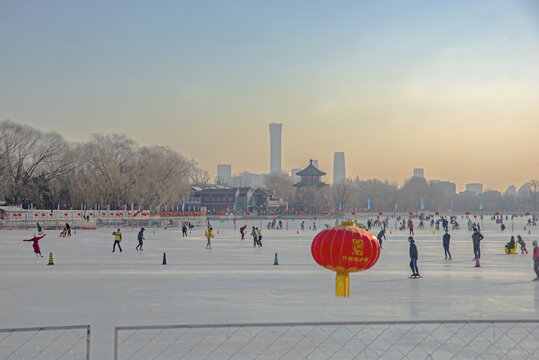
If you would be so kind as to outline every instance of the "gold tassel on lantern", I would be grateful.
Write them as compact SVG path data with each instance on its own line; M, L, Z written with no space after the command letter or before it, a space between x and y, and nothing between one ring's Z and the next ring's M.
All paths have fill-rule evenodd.
M349 273L345 272L337 272L336 277L335 295L338 297L349 297L350 283Z

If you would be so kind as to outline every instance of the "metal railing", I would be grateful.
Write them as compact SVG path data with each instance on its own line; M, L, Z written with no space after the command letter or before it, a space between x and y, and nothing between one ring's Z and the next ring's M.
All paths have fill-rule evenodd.
M83 325L81 326L66 326L23 328L0 329L0 359L52 359L56 360L77 359L90 359L90 325Z
M539 359L539 320L484 320L470 321L443 321L336 322L314 323L282 323L193 325L115 327L114 359L313 359L489 359Z

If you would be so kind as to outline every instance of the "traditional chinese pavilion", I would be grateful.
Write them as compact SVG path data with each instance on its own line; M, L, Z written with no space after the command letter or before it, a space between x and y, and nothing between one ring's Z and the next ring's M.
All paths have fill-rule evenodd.
M326 173L321 171L314 166L312 160L310 160L310 165L303 170L296 174L301 177L301 180L297 183L293 185L300 188L305 187L320 187L328 185L320 180L321 176L326 175Z

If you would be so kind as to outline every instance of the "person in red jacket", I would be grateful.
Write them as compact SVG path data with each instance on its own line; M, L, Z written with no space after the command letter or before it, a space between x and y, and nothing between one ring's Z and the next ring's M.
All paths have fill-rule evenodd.
M43 257L43 255L41 253L39 244L39 240L45 236L45 234L41 235L43 236L37 237L35 236L31 239L26 239L22 241L33 241L33 245L34 253L37 255L35 256L39 256Z
M533 243L534 248L533 253L534 271L536 275L535 281L539 280L539 248L537 240L534 240Z

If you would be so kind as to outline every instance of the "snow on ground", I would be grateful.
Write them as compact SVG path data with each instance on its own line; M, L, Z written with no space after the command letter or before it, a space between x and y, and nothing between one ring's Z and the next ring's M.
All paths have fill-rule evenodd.
M113 351L113 328L117 326L179 324L396 320L489 319L539 319L539 282L530 281L533 277L531 253L532 240L539 230L523 231L525 218L514 219L514 234L524 235L530 255L505 255L504 246L511 234L511 220L506 221L507 229L504 233L490 218L483 221L482 268L474 268L471 233L464 229L452 231L451 248L454 261L443 261L442 231L433 232L428 224L425 230L416 230L416 239L419 252L419 270L425 278L416 280L409 279L407 231L395 230L395 219L390 219L389 231L378 263L368 271L351 274L351 298L335 298L334 293L335 274L319 266L311 259L310 246L316 232L309 230L297 233L300 221L288 221L288 230L266 230L266 221L247 221L248 231L252 225L263 227L263 248L253 248L252 239L248 234L243 242L231 221L213 221L212 226L218 231L211 250L205 249L204 228L195 228L187 238L182 238L180 229L147 229L143 252L135 251L137 229L123 228L123 253L111 253L113 243L112 228L79 231L70 238L59 238L57 231L50 231L40 242L44 258L36 258L30 243L21 241L34 235L33 231L2 231L0 238L0 328L90 324L92 328L91 343L91 359L111 359ZM327 223L334 225L335 220L318 219L318 231ZM55 266L47 266L49 252L53 253ZM278 253L279 266L273 266L274 253ZM161 265L164 251L167 257L167 266ZM307 227L313 222L306 219ZM372 230L375 236L379 229Z

